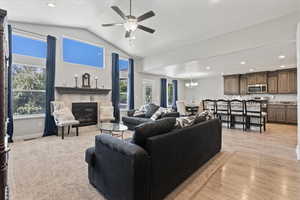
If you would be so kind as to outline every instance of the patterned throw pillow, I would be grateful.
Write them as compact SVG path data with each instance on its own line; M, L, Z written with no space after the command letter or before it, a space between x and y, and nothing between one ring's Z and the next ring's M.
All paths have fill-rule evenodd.
M152 103L145 105L145 116L149 118L157 111L160 107Z
M194 124L195 124L208 120L213 119L213 114L209 111L206 111L202 112L196 115L195 118Z
M151 117L151 120L155 121L156 120L165 112L165 108L160 107Z
M195 117L196 116L190 116L188 117L182 117L176 118L176 122L175 127L177 128L181 128L188 127L194 125Z

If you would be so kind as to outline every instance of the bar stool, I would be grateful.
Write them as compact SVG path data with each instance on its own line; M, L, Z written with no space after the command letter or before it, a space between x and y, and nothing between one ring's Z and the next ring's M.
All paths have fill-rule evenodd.
M262 133L262 126L265 132L266 130L266 116L267 116L266 112L263 112L262 107L262 103L261 101L253 100L247 100L245 103L245 111L247 127L249 130L251 127L252 126L258 126L260 129L260 133Z
M231 119L229 118L231 118L230 111L230 105L229 101L221 99L220 99L216 101L216 114L219 119L223 122L227 123L227 128L231 127L230 126Z
M242 124L243 128L243 131L245 131L246 123L245 106L245 102L241 100L235 99L230 101L230 110L231 118L230 116L231 122L231 126L235 127L236 124Z

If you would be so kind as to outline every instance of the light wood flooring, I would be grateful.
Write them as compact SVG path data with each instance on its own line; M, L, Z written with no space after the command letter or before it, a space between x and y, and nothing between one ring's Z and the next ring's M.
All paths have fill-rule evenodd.
M171 200L267 200L300 200L300 162L296 161L296 156L295 152L297 127L288 125L268 124L267 131L261 134L257 131L245 132L238 129L223 129L223 145L222 152L215 157L196 172L172 193L166 199ZM87 166L84 160L84 152L86 148L94 145L94 136L99 132L90 132L86 133L82 131L79 137L71 136L67 136L64 141L59 137L54 136L28 141L21 141L14 143L11 147L9 166L9 178L13 200L81 200L85 199L92 200L103 200L104 198L88 183L87 174ZM126 137L130 136L129 132Z

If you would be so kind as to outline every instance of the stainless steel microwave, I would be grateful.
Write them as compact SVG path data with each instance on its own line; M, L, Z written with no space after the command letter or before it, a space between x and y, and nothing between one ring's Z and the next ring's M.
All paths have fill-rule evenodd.
M252 94L263 93L267 93L267 84L256 84L254 85L248 85L248 93Z

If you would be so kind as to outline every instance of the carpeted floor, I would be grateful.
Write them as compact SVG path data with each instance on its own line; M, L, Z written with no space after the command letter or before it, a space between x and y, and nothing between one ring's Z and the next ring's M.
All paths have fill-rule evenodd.
M16 142L11 145L11 149L9 161L9 179L11 199L16 200L100 200L105 199L88 183L87 172L87 165L84 160L85 150L89 147L94 146L94 137L99 132L87 132L81 131L80 136L68 136L63 140L59 137L54 136L25 141ZM166 199L186 199L186 197L198 191L205 184L209 177L228 160L233 153L228 153L222 152L200 169ZM127 132L125 137L130 137L131 133Z

